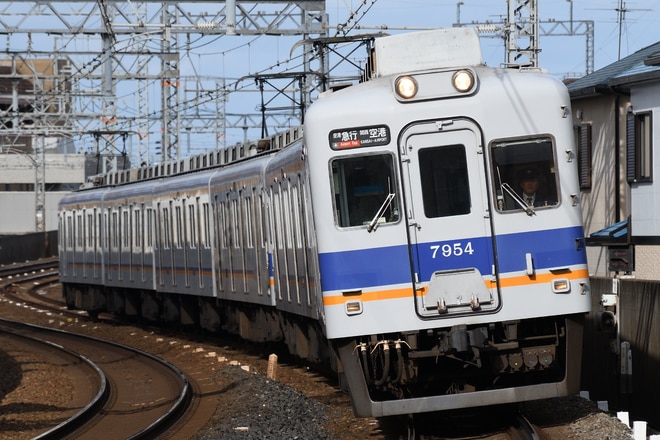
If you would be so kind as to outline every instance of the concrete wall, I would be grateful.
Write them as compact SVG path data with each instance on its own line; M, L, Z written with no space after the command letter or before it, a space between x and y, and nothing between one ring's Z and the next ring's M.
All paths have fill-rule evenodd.
M35 204L36 195L34 191L35 177L34 159L33 155L8 153L0 155L0 234L24 234L36 231ZM91 167L96 163L96 159L87 155L77 154L50 154L45 155L45 230L58 230L57 215L58 203L69 189L76 188L84 182L89 171L85 169ZM21 190L17 187L28 185Z
M89 156L76 154L69 155L61 154L44 154L45 170L45 178L47 183L83 183L85 180L85 163ZM34 156L26 154L13 154L0 154L0 183L20 183L35 184L35 179Z
M31 192L0 192L0 234L22 234L36 232L35 194ZM46 213L45 226L46 230L58 230L58 203L68 192L47 192L45 200L45 215Z

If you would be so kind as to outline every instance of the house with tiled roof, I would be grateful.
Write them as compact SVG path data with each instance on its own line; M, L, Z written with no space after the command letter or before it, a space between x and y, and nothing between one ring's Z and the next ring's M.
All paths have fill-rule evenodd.
M660 127L653 121L660 121L660 41L577 80L568 84L576 135L577 154L586 239L590 270L593 276L607 276L629 274L638 279L660 280L660 154L654 154L654 145L660 145Z

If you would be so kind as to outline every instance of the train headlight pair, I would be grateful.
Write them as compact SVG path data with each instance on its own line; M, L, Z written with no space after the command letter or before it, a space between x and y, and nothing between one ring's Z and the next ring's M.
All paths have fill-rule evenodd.
M414 98L419 93L419 83L413 76L405 75L396 79L395 84L395 90L397 95L404 100L408 100ZM475 82L474 74L469 70L460 70L455 72L454 72L451 78L451 84L456 91L460 93L466 93L473 89Z

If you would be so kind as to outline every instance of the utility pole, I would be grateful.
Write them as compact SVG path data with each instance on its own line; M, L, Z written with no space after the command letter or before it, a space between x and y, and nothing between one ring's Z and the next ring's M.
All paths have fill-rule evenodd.
M32 161L35 169L35 226L36 232L46 232L46 200L45 177L45 137L43 134L33 138L33 144L34 158L30 160Z
M627 8L623 0L618 0L618 5L616 9L617 14L618 32L618 55L617 59L620 60L621 58L621 47L622 41L623 27L625 20L625 14L633 10L628 8ZM648 11L651 9L633 9L636 11Z

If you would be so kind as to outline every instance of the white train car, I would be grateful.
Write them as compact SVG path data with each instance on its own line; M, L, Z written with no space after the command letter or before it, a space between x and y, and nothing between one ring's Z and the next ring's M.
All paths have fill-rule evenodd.
M579 386L582 318L590 305L569 97L562 82L534 70L494 69L482 65L477 36L466 28L376 39L376 79L320 98L306 114L305 137L311 169L327 171L312 173L312 191L327 337L336 343L358 415L388 415L521 401L576 393ZM533 174L537 181L536 202L529 204L519 195L523 179ZM362 205L371 205L363 217Z
M590 307L590 300L569 97L562 83L534 69L496 69L483 66L476 32L468 29L447 29L375 39L374 70L367 82L320 96L305 115L304 134L297 128L261 141L182 162L176 171L143 170L122 180L107 178L64 199L60 208L60 255L62 279L68 305L96 313L107 311L236 332L249 340L285 342L293 353L312 360L329 361L339 370L358 416L388 416L521 401L574 394L579 388L583 320ZM90 209L100 217L99 227L80 221ZM93 252L80 237L89 236Z

